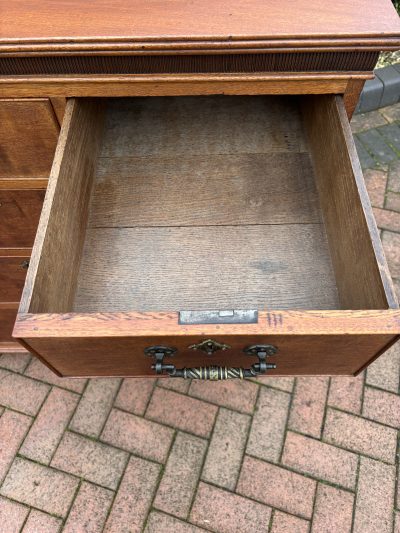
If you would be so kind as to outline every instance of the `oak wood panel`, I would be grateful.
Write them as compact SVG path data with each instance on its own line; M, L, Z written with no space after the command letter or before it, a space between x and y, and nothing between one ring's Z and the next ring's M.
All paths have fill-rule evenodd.
M53 109L48 99L0 99L0 178L47 178L50 170L59 131L59 126L54 114Z
M74 294L85 229L94 166L100 141L103 118L100 100L70 100L67 106L51 172L42 215L39 223L36 241L21 303L22 308L29 308L33 311L43 308L61 311L70 309L72 299Z
M304 99L304 120L308 133L315 169L317 186L326 227L342 308L361 309L369 309L398 308L397 301L373 214L343 102L340 97L328 96Z
M363 88L366 80L353 79L349 79L348 85L344 94L343 99L345 107L349 121L350 121L354 112L356 108Z
M134 75L118 76L87 76L75 77L71 76L23 77L0 77L0 97L36 97L40 96L61 97L100 97L104 96L123 97L146 96L167 96L229 94L255 95L260 94L313 94L330 93L339 94L345 92L349 78L371 79L374 74L356 73L334 73L312 74L293 73L289 74L247 75L186 75L138 76Z
M109 101L103 142L100 157L116 157L129 156L186 157L202 154L209 156L220 154L234 155L243 153L254 154L260 153L305 152L306 147L299 109L296 98L281 98L257 96L251 98L231 96L216 96L210 97L150 98L116 99Z
M0 249L0 301L7 302L17 302L20 298L23 288L28 266L29 264L30 253L29 249L14 250L10 251L6 249Z
M324 230L320 224L218 226L179 228L135 228L89 229L87 233L74 309L78 312L148 311L219 309L301 309L334 309L338 307L336 288Z
M18 307L18 303L14 303L0 302L0 352L1 354L3 347L5 351L13 347L13 342L12 333L14 324L16 319ZM20 345L15 345L15 347L19 347L19 351L23 351Z
M43 202L45 191L41 190L32 190L28 189L20 190L10 190L0 189L0 247L31 247L34 240Z
M178 347L178 354L170 361L179 367L212 364L247 366L255 361L241 352L246 346L257 343L271 343L278 347L278 354L273 359L278 368L270 373L277 375L350 375L356 373L365 361L384 348L396 337L400 326L400 315L399 311L341 312L336 311L308 312L279 311L270 313L261 311L258 324L181 326L175 313L123 313L47 315L21 315L13 334L23 337L31 348L35 349L63 375L120 375L127 376L154 375L150 368L151 360L143 355L144 347L160 344ZM188 349L189 345L211 337L220 342L228 343L233 349L217 353L212 358Z
M324 42L340 38L347 44L362 45L362 38L369 37L381 41L387 37L400 37L400 23L390 0L337 0L334 4L327 0L299 0L291 5L290 9L283 8L281 0L248 0L188 3L184 0L177 0L173 2L161 2L138 0L115 0L111 9L105 0L95 0L89 3L76 0L54 4L51 0L10 0L2 16L0 42L26 45L37 43L62 49L74 43L102 43L103 47L116 41L140 41L150 47L155 43L201 41L218 41L220 46L227 48L231 42L266 40L273 46L275 40L280 40L288 46L294 39L310 46L315 39Z
M19 190L24 189L47 189L48 179L43 178L0 178L0 189L15 189Z
M214 225L219 224L230 225L292 223L321 223L318 197L308 153L293 153L281 154L195 155L174 158L153 156L145 157L113 157L99 158L91 206L90 227L97 227ZM141 128L141 138L147 139Z
M66 98L64 97L55 97L50 99L53 109L58 121L60 126L62 125L63 118L64 118L66 103Z

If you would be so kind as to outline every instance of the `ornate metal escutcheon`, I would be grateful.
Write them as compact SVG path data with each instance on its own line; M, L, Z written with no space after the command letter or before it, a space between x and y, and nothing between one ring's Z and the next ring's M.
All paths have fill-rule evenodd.
M189 349L198 350L200 350L204 352L208 355L212 355L217 351L222 350L226 350L231 348L231 346L227 344L220 343L214 340L210 339L207 339L197 344L195 344L188 346Z

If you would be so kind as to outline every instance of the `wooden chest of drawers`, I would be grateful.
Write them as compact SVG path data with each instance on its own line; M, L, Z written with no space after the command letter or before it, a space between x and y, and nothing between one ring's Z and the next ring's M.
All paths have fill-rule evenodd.
M388 0L368 2L297 2L290 19L276 0L189 4L182 1L163 7L118 0L111 13L102 13L101 3L91 2L84 25L71 12L81 5L60 2L51 15L51 34L42 26L41 11L50 9L46 1L38 2L27 26L24 21L31 4L27 1L10 3L10 25L0 37L0 111L10 133L0 139L4 167L0 183L0 202L5 214L0 231L0 284L1 342L6 343L30 252L60 122L62 126L13 336L62 376L153 376L159 374L213 379L251 376L268 371L276 375L354 375L397 340L400 333L400 314L368 198L348 122L365 80L370 77L380 50L400 48L400 23ZM64 97L69 98L63 118Z

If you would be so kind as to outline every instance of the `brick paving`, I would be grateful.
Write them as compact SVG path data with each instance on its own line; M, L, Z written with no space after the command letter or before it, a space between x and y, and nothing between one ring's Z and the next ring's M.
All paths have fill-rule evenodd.
M220 533L393 533L400 533L400 487L397 483L397 454L400 423L400 346L395 346L357 378L263 378L258 381L211 383L174 380L116 379L59 379L38 361L26 355L0 355L0 533L118 533L135 532L158 533L200 533L205 530ZM362 115L356 115L352 124L370 196L396 287L400 290L400 104Z

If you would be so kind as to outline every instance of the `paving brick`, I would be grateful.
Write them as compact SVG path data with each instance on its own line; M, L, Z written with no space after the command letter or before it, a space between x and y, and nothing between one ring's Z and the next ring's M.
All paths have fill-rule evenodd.
M390 272L393 277L400 277L400 235L389 231L383 231L382 242L384 249L385 254L388 264ZM400 213L396 213L396 215L400 216Z
M105 442L152 460L160 462L165 462L173 437L174 431L170 428L166 427L154 422L117 410L113 410L106 424L102 434L101 439Z
M395 512L394 522L395 522L394 526L394 530L393 533L400 533L400 512Z
M400 193L389 192L386 194L385 207L387 209L393 211L400 212Z
M81 433L88 436L95 437L99 436L111 409L113 402L121 381L120 379L104 378L98 379L91 379L88 384L80 402L72 419L70 424L70 428L77 432Z
M387 124L384 126L378 128L379 133L385 138L386 143L390 145L395 152L400 153L400 127L395 123L391 124Z
M137 415L144 415L146 409L155 384L155 380L147 378L130 378L124 379L114 404L114 406Z
M398 103L394 105L393 105L383 108L380 109L380 112L388 122L400 121L400 104Z
M292 403L288 426L291 429L316 437L320 437L323 419L325 411L325 406L329 380L321 377L322 378L298 378Z
M400 232L400 213L399 213L385 209L375 208L374 206L373 212L377 225L380 229L387 230L395 232Z
M367 458L361 458L356 507L354 521L354 533L388 533L392 531L393 523L393 504L395 484L395 467Z
M368 367L366 377L366 383L373 386L386 390L397 393L399 389L400 363L400 343L396 343L396 344L379 357L379 358Z
M312 514L316 483L315 481L298 474L277 466L249 457L245 457L242 468L237 488L238 493L284 511L304 517L309 519Z
M173 446L160 483L154 503L154 507L169 513L180 518L186 518L188 514L196 488L204 458L207 446L206 441L188 434L178 433Z
M235 488L241 465L245 446L250 425L250 416L222 408L217 417L202 474L202 479L219 486L232 490Z
M101 533L113 499L114 494L112 491L84 482L83 482L76 497L63 530L63 533Z
M127 453L108 446L71 433L65 433L51 463L51 466L93 482L108 488L115 489L117 486L127 462Z
M400 73L392 66L390 65L383 68L380 68L375 71L378 78L382 81L383 85L383 92L379 106L383 108L384 107L389 106L395 104L399 101L399 93Z
M5 410L0 419L0 483L4 478L30 426L32 419L25 415L7 410Z
M160 378L156 381L158 386L164 388L185 394L187 393L191 385L191 381L187 379L179 378L169 379L171 378Z
M232 380L216 382L193 380L189 390L189 395L235 410L245 413L252 414L257 396L258 388L256 384L248 380Z
M7 407L20 411L29 415L36 415L40 408L49 390L49 386L8 371L0 369L0 404Z
M52 389L43 406L32 426L21 448L20 453L29 458L45 464L49 463L53 455L71 416L78 402L78 396L71 392L64 390L56 388Z
M372 206L380 208L384 208L385 197L387 178L387 173L379 170L371 169L367 169L364 173L364 177L369 196Z
M279 511L275 511L272 523L272 527L269 533L308 533L310 524L308 521Z
M135 533L140 533L152 501L157 484L160 470L160 466L140 458L131 457L121 483L105 527L103 533L120 533L124 532Z
M157 511L152 511L150 514L145 527L144 533L202 533L206 531L205 529L189 524L178 519Z
M361 166L363 170L368 169L377 168L378 166L376 162L369 153L361 142L357 137L354 137L354 140L358 156Z
M278 462L281 454L289 408L290 398L290 394L282 391L262 387L260 391L255 414L253 418L247 449L247 453L272 462Z
M24 375L26 375L31 377L45 382L54 385L70 390L74 392L81 393L85 387L87 381L86 379L68 378L61 378L59 377L37 359L33 357Z
M366 387L363 406L363 416L384 424L400 429L400 396L383 391Z
M391 191L396 193L400 193L400 159L395 161L389 166L388 175L388 182L387 187L388 191Z
M253 379L253 381L261 384L287 392L292 392L294 385L294 378L290 377L278 377L264 376L260 376Z
M23 529L22 533L59 533L61 527L62 521L61 519L55 517L34 509L32 509L27 520Z
M268 530L271 513L271 509L265 505L259 504L237 495L215 487L202 483L200 483L196 498L191 511L190 521L198 525L219 533L263 533Z
M356 482L356 474L358 463L358 456L355 454L305 436L300 435L288 432L282 459L282 463L295 470L349 489L354 489Z
M16 457L7 475L0 491L2 495L37 508L51 514L64 517L67 513L79 482L77 479L69 475L21 458Z
M379 110L375 110L367 113L354 114L351 120L351 129L353 133L358 133L358 132L378 127L387 124L387 121L383 115Z
M348 492L320 484L319 483L317 492L311 533L351 533L353 507L354 499L354 495Z
M29 363L31 356L28 354L20 354L11 353L5 354L0 355L0 367L6 369L14 371L14 372L23 373Z
M28 508L20 504L11 501L4 498L0 498L0 531L3 533L19 533L29 511Z
M397 434L395 430L368 420L349 414L334 410L329 409L327 415L324 433L324 440L329 443L391 463L395 461L397 438Z
M364 378L363 373L356 377L332 377L329 391L328 404L333 407L334 407L357 414L361 413L361 407L363 390Z
M355 134L367 150L377 162L384 166L395 160L397 156L390 146L386 143L384 138L376 129L373 129Z
M194 434L201 437L208 437L212 429L217 411L217 407L199 400L182 395L169 390L156 388L151 399L146 415L149 418L157 421Z

